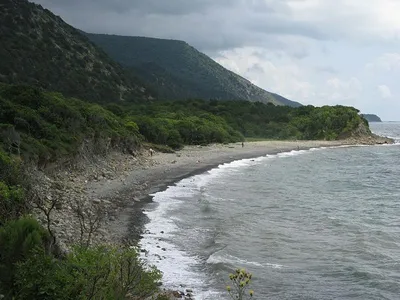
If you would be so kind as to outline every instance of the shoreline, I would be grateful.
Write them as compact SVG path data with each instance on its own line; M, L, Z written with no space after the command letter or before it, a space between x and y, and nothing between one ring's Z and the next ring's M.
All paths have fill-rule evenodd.
M152 194L165 190L170 186L185 178L204 173L223 164L244 159L250 159L295 150L308 150L312 148L343 146L358 146L354 144L341 141L263 141L246 143L244 147L239 143L224 145L196 146L189 146L174 153L157 153L152 157L146 156L148 160L143 168L132 170L123 179L119 178L112 180L92 182L88 184L87 189L88 193L97 198L104 199L111 202L118 198L125 204L125 209L119 211L118 216L108 224L110 233L118 240L126 244L136 246L140 239L145 225L149 221L145 213L146 204L152 202Z
M300 143L299 147L294 147L293 143L289 142L288 144L271 147L267 147L261 151L242 153L243 155L228 156L230 159L216 162L211 159L207 160L207 166L202 166L193 170L189 173L181 174L173 179L168 177L164 178L162 186L158 185L153 190L145 199L143 207L146 207L146 204L150 203L154 203L153 198L155 193L167 190L168 188L177 184L181 181L197 175L205 174L209 170L215 169L224 164L227 164L245 159L255 159L269 155L274 155L287 152L304 150L308 150L316 148L324 148L329 149L343 147L359 147L364 145L359 144L328 142L314 142ZM165 229L161 227L156 230L147 227L146 225L157 219L149 219L146 212L142 212L141 227L141 232L134 235L139 238L138 242L144 259L151 264L154 263L152 259L148 260L144 257L147 257L148 253L151 253L150 257L156 258L158 260L168 259L162 255L163 251L170 251L168 243L167 246L164 242L156 242L151 236L149 241L149 236L155 235L159 241L161 241ZM188 288L189 291L193 291L195 296L196 294L195 286L185 284L185 281L180 281L178 277L175 285L168 285L164 287L168 289L177 290L182 294ZM149 211L157 210L157 208L153 207ZM142 238L144 238L145 244L141 243ZM159 249L153 248L156 244ZM149 248L149 244L153 244L153 246ZM161 235L159 235L162 228ZM166 282L171 283L170 280ZM167 234L168 230L164 233Z
M81 206L88 217L98 214L100 225L96 231L91 233L91 245L107 245L138 246L146 225L150 221L145 213L146 205L152 201L152 194L163 190L185 178L204 173L223 164L244 159L250 159L295 150L307 150L311 148L346 146L371 145L392 143L390 139L369 137L365 139L353 139L333 141L269 141L247 142L243 148L241 143L225 144L215 144L204 146L187 146L174 153L156 153L151 156L149 149L138 149L136 153L109 152L105 157L93 156L84 156L79 160L67 166L60 166L56 169L41 171L35 168L27 170L35 181L35 190L46 200L57 199L55 208L52 212L50 228L56 237L61 253L68 253L71 246L78 244L82 229L77 212L77 207ZM34 214L42 224L46 226L46 219L42 211L35 210Z

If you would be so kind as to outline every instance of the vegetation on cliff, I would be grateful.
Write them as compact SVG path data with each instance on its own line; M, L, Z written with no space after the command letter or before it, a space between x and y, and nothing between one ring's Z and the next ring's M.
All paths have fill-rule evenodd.
M349 134L361 124L366 124L364 119L358 115L358 110L352 107L336 106L332 107L328 106L321 107L305 106L295 108L287 106L277 106L258 102L238 101L224 101L187 100L179 101L152 102L145 105L139 105L124 107L119 107L115 105L107 106L113 112L123 117L129 117L138 124L140 132L148 141L159 144L166 144L172 147L179 147L185 144L194 144L221 143L239 141L245 138L284 139L317 140L333 140Z
M159 39L143 37L132 37L87 33L86 35L96 44L102 48L111 57L122 65L130 69L145 82L156 90L160 98L171 100L194 98L198 99L239 100L270 102L279 105L300 106L301 104L287 99L281 96L266 91L256 86L246 79L226 69L209 57L183 41Z
M96 46L77 30L49 11L36 4L23 0L4 0L0 5L0 82L19 84L28 84L42 87L52 91L59 91L68 96L78 97L89 101L105 103L149 99L153 93L147 89L139 79L108 57L100 48Z

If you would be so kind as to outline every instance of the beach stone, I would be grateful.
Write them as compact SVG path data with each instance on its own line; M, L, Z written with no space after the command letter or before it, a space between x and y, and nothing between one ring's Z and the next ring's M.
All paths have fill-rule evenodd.
M186 289L186 293L193 293L193 290L191 289Z
M159 232L162 234L164 234L164 231Z
M173 291L172 294L175 298L181 298L182 297L181 293L177 291Z
M95 204L100 204L101 202L101 200L99 199L94 199L91 201Z
M161 248L162 251L166 251L166 248Z

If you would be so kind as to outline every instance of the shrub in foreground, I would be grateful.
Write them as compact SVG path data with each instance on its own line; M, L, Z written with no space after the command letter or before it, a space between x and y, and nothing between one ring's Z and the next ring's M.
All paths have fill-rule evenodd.
M76 248L63 260L56 260L39 251L27 260L18 264L18 270L16 278L16 285L18 292L18 299L100 299L126 299L131 296L138 297L147 297L153 295L158 289L158 283L161 278L161 273L153 268L148 268L139 258L136 250L118 248L94 247L92 248Z
M16 273L18 272L17 264L27 259L32 255L33 251L40 251L44 252L49 240L49 235L40 225L36 220L29 218L23 218L6 223L3 227L0 227L0 292L6 295L12 292L15 288L15 281L18 276Z
M253 297L254 293L254 291L250 290L248 291L250 283L252 278L252 274L248 272L244 269L237 269L234 273L229 275L229 278L231 282L231 285L228 285L226 288L230 296L233 300L241 300L246 299L247 296Z
M77 299L126 299L130 297L144 298L155 294L158 290L161 274L157 269L147 266L139 257L137 250L128 248L98 246L89 248L77 247L61 259L54 256L49 246L50 240L48 233L35 219L25 217L7 223L0 227L0 295L4 295L6 299L39 299L43 300L58 299L62 300Z

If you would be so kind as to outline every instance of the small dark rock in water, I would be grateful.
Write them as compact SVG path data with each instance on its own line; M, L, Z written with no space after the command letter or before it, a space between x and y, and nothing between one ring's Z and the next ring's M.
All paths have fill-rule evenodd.
M160 250L165 251L166 251L166 248L163 248Z
M164 234L164 231L159 232L162 234Z
M191 289L186 289L186 293L193 293L193 290Z
M139 250L143 253L145 253L147 251L144 249Z
M160 248L160 246L158 245L155 247Z

